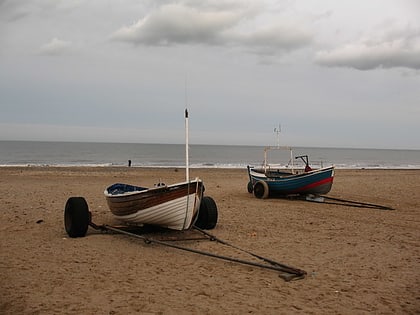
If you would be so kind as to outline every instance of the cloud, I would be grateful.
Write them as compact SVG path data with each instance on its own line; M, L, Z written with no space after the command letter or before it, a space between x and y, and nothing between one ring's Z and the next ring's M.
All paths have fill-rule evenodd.
M240 18L240 15L230 12L200 11L191 7L175 4L171 4L163 6L132 25L128 27L124 27L116 31L112 36L112 39L130 42L137 44L151 45L156 46L165 45L196 43L200 43L215 44L219 39L221 33L226 30L234 26Z
M265 54L274 54L280 51L290 51L298 49L307 45L312 41L312 36L309 31L295 25L271 25L266 27L262 27L254 32L242 33L233 33L230 38L233 43L250 48L257 52Z
M25 17L29 15L30 11L24 8L21 8L19 3L16 1L0 0L0 15L2 22L6 21L8 22L12 22L20 19Z
M310 43L312 39L310 32L297 25L277 22L266 25L258 25L255 20L259 12L258 7L241 5L220 7L202 6L194 7L183 4L168 4L162 6L131 25L120 28L111 35L111 40L127 42L138 45L165 46L184 44L230 46L241 47L260 54L271 54L283 50L289 51L300 48Z
M52 56L61 55L70 51L72 44L71 42L65 41L55 38L54 37L51 41L41 47L38 51L39 54L44 55L48 55Z
M337 48L327 51L319 51L315 57L315 62L320 65L330 67L345 67L354 68L360 70L369 70L379 68L392 68L401 67L418 70L420 69L420 29L413 29L407 28L405 29L395 29L387 32L376 38L364 38L356 42L347 44Z

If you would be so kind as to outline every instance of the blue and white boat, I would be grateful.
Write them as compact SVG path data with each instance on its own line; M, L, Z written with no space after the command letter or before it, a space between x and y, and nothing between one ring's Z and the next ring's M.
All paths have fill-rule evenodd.
M304 155L293 158L292 148L288 147L266 147L264 151L264 162L261 168L247 166L249 178L248 187L248 192L253 193L255 197L262 199L268 198L270 196L305 195L318 195L327 194L331 189L334 176L334 166L325 167L317 169L312 169L309 165L308 156ZM286 149L290 150L290 161L297 159L301 159L305 163L305 167L301 169L295 169L292 163L291 168L283 168L277 165L268 164L267 159L267 154L269 150Z

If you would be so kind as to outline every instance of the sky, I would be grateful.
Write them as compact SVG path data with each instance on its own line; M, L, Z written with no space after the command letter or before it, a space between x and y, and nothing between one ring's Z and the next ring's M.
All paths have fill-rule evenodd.
M191 144L276 145L278 129L280 144L293 146L404 149L420 149L420 0L357 0L347 1L325 0L310 1L304 0L253 1L223 0L216 1L102 0L0 0L0 140L72 141L156 143L185 143L184 108L189 109L189 140Z

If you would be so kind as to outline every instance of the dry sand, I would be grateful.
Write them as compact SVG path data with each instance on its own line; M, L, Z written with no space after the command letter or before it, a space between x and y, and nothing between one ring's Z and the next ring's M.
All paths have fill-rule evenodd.
M274 271L236 264L141 241L120 235L102 234L90 229L84 238L71 239L66 235L63 224L63 208L69 196L82 196L87 199L95 224L117 224L107 208L103 191L110 183L119 182L150 186L161 180L169 184L184 180L183 170L128 168L28 168L0 168L1 214L0 237L0 314L283 314L420 314L420 170L337 170L330 196L390 206L394 211L377 210L282 199L258 200L246 191L247 179L246 170L191 169L191 177L199 176L204 180L207 195L215 198L219 211L219 223L211 233L235 245L281 262L307 271L307 278L287 283ZM225 253L223 246L212 241L190 241L182 243L197 249Z

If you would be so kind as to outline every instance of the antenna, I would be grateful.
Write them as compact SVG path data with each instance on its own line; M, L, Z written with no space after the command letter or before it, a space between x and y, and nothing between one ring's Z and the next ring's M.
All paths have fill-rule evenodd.
M278 128L274 128L274 132L277 134L277 147L280 147L280 141L279 141L281 130L281 126L279 122Z
M184 88L185 98L185 108L186 110L188 106L188 102L187 87L187 76L185 76Z

